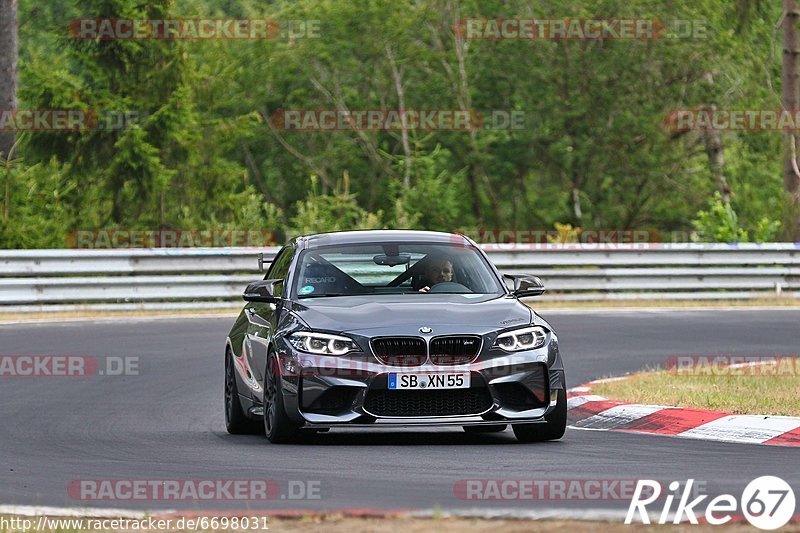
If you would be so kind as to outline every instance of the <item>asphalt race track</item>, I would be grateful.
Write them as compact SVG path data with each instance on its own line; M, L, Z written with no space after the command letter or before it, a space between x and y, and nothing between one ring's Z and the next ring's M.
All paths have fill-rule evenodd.
M800 449L568 429L563 441L543 444L518 444L510 430L500 434L467 435L459 429L369 431L335 430L292 445L270 445L263 436L230 436L225 432L223 414L223 345L232 319L205 318L0 325L0 355L32 354L140 357L139 375L79 377L0 377L0 504L140 509L311 508L446 509L627 508L628 501L479 501L460 499L454 493L454 483L466 479L632 480L650 478L668 481L694 478L704 483L709 494L739 493L750 480L763 475L781 475L800 495ZM595 378L656 366L670 355L757 354L800 354L800 310L742 311L710 311L562 312L542 313L557 329L571 387ZM277 479L284 497L290 482L319 482L319 499L276 499L265 502L221 501L83 501L66 491L70 480Z

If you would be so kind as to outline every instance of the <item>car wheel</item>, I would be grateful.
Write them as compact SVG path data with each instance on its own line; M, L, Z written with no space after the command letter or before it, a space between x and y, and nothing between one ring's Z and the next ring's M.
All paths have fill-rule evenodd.
M298 436L298 427L289 418L285 410L281 384L281 377L277 367L279 363L275 354L271 352L269 356L265 375L264 398L264 428L267 438L273 443L289 443Z
M467 433L472 434L488 433L492 433L501 432L507 429L507 424L493 424L491 425L469 426L463 426L463 430Z
M545 416L546 423L526 424L516 424L512 425L513 430L515 435L520 442L539 442L559 439L564 436L567 420L567 405L566 390L562 389L558 391L556 408L549 414Z
M231 353L227 350L225 361L225 387L224 391L225 405L225 420L228 433L233 434L252 434L260 432L260 424L246 417L240 400Z

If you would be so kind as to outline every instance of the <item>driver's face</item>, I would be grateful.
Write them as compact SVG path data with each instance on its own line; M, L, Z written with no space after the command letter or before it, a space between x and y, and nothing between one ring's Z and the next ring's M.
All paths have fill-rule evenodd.
M451 282L453 278L453 264L449 261L443 261L432 264L427 271L427 277L431 284L436 284L446 282Z

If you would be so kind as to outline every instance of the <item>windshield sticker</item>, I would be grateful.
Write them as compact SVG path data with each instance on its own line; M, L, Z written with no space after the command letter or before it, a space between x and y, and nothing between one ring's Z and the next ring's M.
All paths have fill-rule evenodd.
M306 283L322 284L327 283L336 283L336 277L306 277L305 280Z
M305 285L307 286L303 286L299 291L299 294L302 295L310 294L310 293L314 292L315 288L314 287L310 285Z

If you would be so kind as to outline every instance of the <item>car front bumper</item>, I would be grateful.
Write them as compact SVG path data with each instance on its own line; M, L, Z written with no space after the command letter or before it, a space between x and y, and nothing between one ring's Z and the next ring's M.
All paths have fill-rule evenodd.
M434 365L429 363L412 367L399 367L382 364L369 354L358 358L318 356L295 352L288 344L278 351L284 404L288 416L302 428L321 429L339 426L358 427L406 427L486 425L545 422L544 417L556 408L559 391L565 389L564 373L556 343L535 350L497 356L483 354L473 363L462 365ZM416 391L409 393L387 389L387 374L392 373L441 373L470 372L472 385L469 389L453 389ZM374 401L376 396L392 400L398 393L411 397L407 403L411 408L404 412L401 404L392 406L391 412L376 412L375 406L389 404ZM430 410L426 403L434 398L438 409ZM470 396L470 402L461 403L466 393Z

